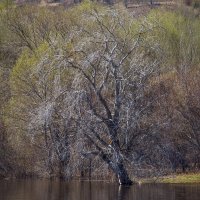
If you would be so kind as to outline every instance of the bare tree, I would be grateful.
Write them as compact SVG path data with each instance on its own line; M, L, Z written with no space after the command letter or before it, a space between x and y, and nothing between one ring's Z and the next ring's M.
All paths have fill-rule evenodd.
M76 115L79 126L79 131L83 138L87 138L92 144L92 148L89 153L97 155L111 168L118 178L120 184L128 185L132 184L127 171L124 161L127 159L124 153L127 149L133 139L133 135L132 130L134 130L142 116L146 114L146 108L141 106L138 101L142 104L142 97L144 97L145 88L144 84L148 82L149 78L153 76L155 68L158 64L154 52L153 48L143 43L142 34L146 34L146 30L142 29L137 31L133 29L134 23L126 17L122 18L117 11L109 10L109 12L99 13L95 9L85 15L85 19L81 23L77 25L75 30L79 33L79 39L77 40L76 32L71 40L76 42L72 43L73 49L67 50L66 54L61 54L57 56L65 66L76 70L76 74L73 85L75 94L74 105L74 111ZM93 25L93 30L89 30L91 22ZM109 17L109 21L105 20Z

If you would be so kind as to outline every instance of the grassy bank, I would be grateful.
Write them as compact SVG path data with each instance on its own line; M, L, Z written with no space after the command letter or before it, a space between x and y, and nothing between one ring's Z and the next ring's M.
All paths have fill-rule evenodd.
M143 183L169 183L178 184L195 183L200 183L200 172L196 173L182 174L181 174L165 176L166 177L157 178L143 179L138 181L138 182Z
M194 173L190 174L182 174L176 175L165 177L161 180L160 181L160 182L165 183L200 183L200 173Z

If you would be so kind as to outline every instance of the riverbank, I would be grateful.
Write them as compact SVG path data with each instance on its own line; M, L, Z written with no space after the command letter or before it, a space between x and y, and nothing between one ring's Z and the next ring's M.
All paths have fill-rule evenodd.
M180 184L196 183L200 183L200 172L196 173L180 174L175 174L167 176L162 177L158 177L143 179L137 181L140 183L163 183Z
M154 183L158 183L175 184L200 184L200 172L196 173L178 174L176 174L160 177L147 178L139 179L135 179L136 183L140 184L144 184L148 183L149 184ZM43 179L48 180L48 178L34 176L20 177L21 178L12 176L6 177L4 173L4 175L0 174L0 180L5 179L7 180L12 179L30 179L39 180ZM76 178L72 180L74 180L81 181L79 180L85 181L89 181L89 179L78 179ZM109 182L111 181L101 180L96 180L91 179L90 181L93 181ZM58 176L53 178L55 180L59 180ZM50 179L52 180L52 178Z

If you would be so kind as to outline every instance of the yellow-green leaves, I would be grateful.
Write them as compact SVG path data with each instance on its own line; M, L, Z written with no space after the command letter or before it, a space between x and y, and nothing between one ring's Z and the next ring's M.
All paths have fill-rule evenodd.
M199 48L200 50L200 33L199 35L200 27L199 29L200 20L191 16L185 16L180 12L173 12L156 10L150 13L147 18L147 22L152 24L154 28L152 34L154 39L151 41L158 43L160 47L163 51L163 53L166 58L164 62L174 66L174 67L178 67L184 63L184 65L197 65L199 61L199 56L196 54L200 53Z
M0 5L0 11L8 8L13 5L13 1L11 0L1 0Z
M22 53L18 60L17 60L16 64L13 69L10 77L11 83L11 87L13 91L16 91L18 87L19 88L24 87L22 86L27 86L27 82L28 78L31 82L31 76L34 77L34 71L37 70L37 66L41 61L41 60L45 55L46 54L48 49L48 44L46 43L44 43L40 45L40 46L34 53L29 50L30 49L25 49Z

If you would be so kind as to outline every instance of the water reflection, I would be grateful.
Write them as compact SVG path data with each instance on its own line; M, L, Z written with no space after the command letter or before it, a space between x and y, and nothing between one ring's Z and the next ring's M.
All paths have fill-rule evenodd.
M119 186L118 191L118 196L117 200L122 200L127 199L128 192L130 189L130 187L123 186Z
M190 185L177 185L155 184L138 185L134 185L130 187L118 186L117 184L113 184L104 182L83 182L75 181L69 182L37 180L17 180L13 181L0 181L0 200L200 200L200 185L196 184Z

